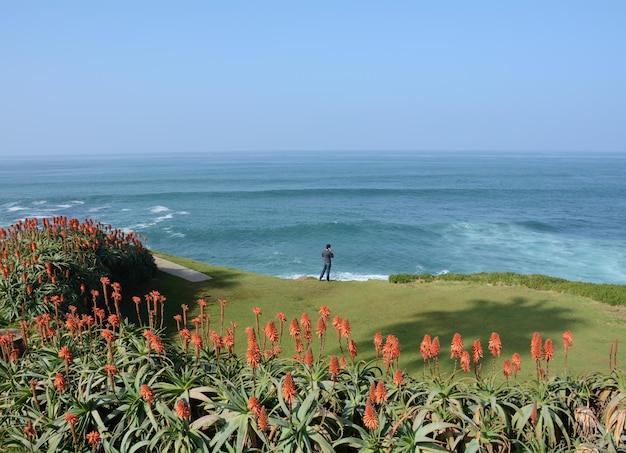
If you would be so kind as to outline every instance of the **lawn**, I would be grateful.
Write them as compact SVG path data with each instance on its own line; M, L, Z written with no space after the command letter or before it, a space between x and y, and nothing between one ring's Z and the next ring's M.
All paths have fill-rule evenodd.
M554 360L549 365L549 374L565 372L565 359L561 336L567 329L573 333L574 342L567 361L567 372L573 374L594 371L608 372L610 351L616 340L620 339L626 325L626 308L611 306L577 296L517 287L496 286L462 282L442 282L395 284L377 280L364 282L320 281L314 279L286 280L202 263L170 255L156 253L164 258L210 275L212 279L204 282L192 283L162 272L149 285L148 290L159 290L166 298L168 329L173 338L177 336L173 316L181 311L181 304L188 304L193 314L198 312L196 300L201 298L207 301L213 330L220 329L220 299L226 299L225 322L228 327L231 321L238 323L236 348L241 354L245 347L245 327L255 325L254 306L261 309L260 325L264 326L270 319L276 321L275 314L282 311L288 318L283 342L284 354L293 356L292 340L287 336L289 321L308 312L315 330L319 307L328 306L332 315L348 319L352 330L351 338L357 343L360 360L376 359L373 339L376 331L385 336L392 333L399 339L401 347L400 367L417 378L425 371L419 345L426 333L441 342L440 367L442 374L452 371L455 362L450 359L450 345L453 335L458 332L462 335L465 349L471 351L474 340L479 338L484 352L482 376L496 372L500 375L503 361L517 351L522 359L521 379L534 375L535 365L530 353L531 338L534 332L540 333L544 341L549 337L555 344ZM502 342L502 355L494 362L487 347L491 332L498 332ZM328 340L324 354L339 354L338 342Z

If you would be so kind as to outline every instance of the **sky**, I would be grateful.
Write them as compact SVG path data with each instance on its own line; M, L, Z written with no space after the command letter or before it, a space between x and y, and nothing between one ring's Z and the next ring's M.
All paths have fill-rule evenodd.
M626 152L626 0L552 1L370 1L366 0L302 1L162 1L156 0L64 1L0 0L0 155L197 153L223 151L334 151L349 150Z

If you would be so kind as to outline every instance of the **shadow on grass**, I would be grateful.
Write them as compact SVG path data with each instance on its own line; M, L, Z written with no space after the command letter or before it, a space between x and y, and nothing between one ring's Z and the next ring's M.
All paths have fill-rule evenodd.
M551 338L556 348L560 346L562 333L568 330L574 330L587 325L586 319L575 309L555 305L553 301L544 300L532 301L519 297L507 301L479 300L471 300L465 303L461 309L432 308L428 309L423 307L411 317L403 316L403 321L395 323L388 327L390 331L382 334L392 333L399 339L404 351L419 351L419 346L425 334L429 334L433 338L438 335L441 347L440 359L445 362L450 356L450 346L454 333L460 333L463 339L464 349L471 353L474 340L480 339L486 361L491 355L487 347L492 332L498 332L502 342L502 357L510 357L515 351L524 356L529 354L531 341L534 332L539 332L543 339ZM372 331L369 338L373 338L376 331Z

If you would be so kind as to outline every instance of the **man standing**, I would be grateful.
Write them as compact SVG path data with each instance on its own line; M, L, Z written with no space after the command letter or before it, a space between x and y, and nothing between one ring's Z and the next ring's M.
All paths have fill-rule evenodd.
M325 250L323 251L321 256L323 257L324 263L323 269L319 279L321 281L323 278L324 274L326 274L326 280L330 282L330 272L332 260L334 257L333 251L330 244L327 244Z

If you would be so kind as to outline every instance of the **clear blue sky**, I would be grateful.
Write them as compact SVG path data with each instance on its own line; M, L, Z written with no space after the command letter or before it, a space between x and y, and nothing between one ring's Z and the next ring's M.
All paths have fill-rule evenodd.
M250 150L377 150L626 151L626 1L348 1L115 1L0 1L0 155L183 152Z

